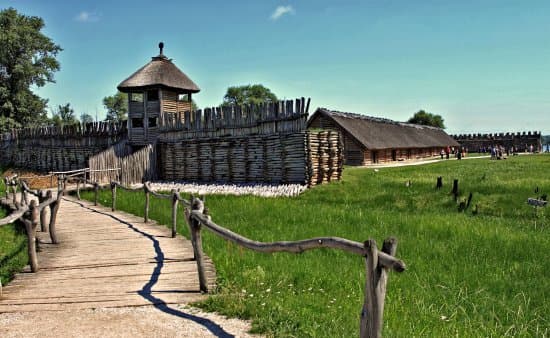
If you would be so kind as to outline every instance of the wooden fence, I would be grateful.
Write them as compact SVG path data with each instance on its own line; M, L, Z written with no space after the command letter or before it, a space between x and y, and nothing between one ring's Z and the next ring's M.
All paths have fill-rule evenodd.
M58 191L57 197L53 197L51 190L46 191L40 190L38 191L30 189L24 180L19 180L15 174L14 176L4 178L4 182L6 186L6 196L0 202L12 210L11 214L0 220L0 226L12 223L18 220L23 222L26 230L28 245L28 254L31 271L36 273L39 269L38 260L36 250L37 243L36 234L36 229L39 222L41 226L41 231L45 232L49 232L51 241L54 245L59 243L55 229L57 214L64 191ZM38 204L34 198L29 203L29 195L34 195L38 200ZM17 189L19 186L21 191L19 201L17 197ZM47 209L49 207L50 213L49 222L47 219Z
M126 122L116 123L101 122L81 125L58 127L26 128L0 134L0 164L37 170L44 172L55 170L60 171L78 169L87 166L86 160L91 156L127 137Z
M176 237L176 227L179 204L183 207L185 220L189 226L194 253L194 258L197 264L200 288L204 293L209 291L206 275L201 232L203 227L220 237L241 246L254 251L268 253L278 252L299 253L308 250L320 248L328 248L337 249L365 257L366 271L364 302L360 318L360 338L368 338L381 337L383 322L383 314L387 283L389 270L403 272L406 268L404 262L395 257L397 245L397 240L392 237L385 240L381 250L378 250L376 240L370 239L361 243L337 237L322 237L296 241L289 241L266 243L252 240L231 231L213 222L203 201L192 196L189 200L183 199L178 191L172 190L170 194L162 194L152 191L147 181L140 188L129 188L122 185L118 182L111 182L109 186L111 190L112 198L111 210L116 212L117 194L118 188L130 191L143 191L145 200L144 215L144 223L149 222L150 196L171 201L172 211L172 237ZM95 206L98 201L98 193L101 188L98 183L94 181L93 185L95 192ZM80 196L80 190L76 194Z
M88 165L92 172L90 176L90 180L96 182L103 182L118 181L125 185L129 185L137 183L141 183L145 180L152 180L158 178L157 169L157 157L155 145L147 145L134 152L126 139L95 155L91 156L88 161ZM120 168L120 171L112 171L111 168Z
M305 131L310 101L303 98L298 99L274 102L268 102L256 105L254 104L242 106L228 106L208 108L191 112L172 114L165 114L159 122L159 126L161 131L160 140L169 142L176 140L187 139L210 138L251 135L265 135L291 133Z

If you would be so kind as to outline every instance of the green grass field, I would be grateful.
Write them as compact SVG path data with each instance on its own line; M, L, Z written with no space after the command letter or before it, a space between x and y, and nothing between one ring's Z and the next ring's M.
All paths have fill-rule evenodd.
M0 278L2 285L6 285L8 281L12 279L14 274L19 271L28 263L26 234L23 226L14 224L10 224L8 225L0 226ZM5 194L5 187L3 181L0 179L0 194ZM0 207L0 219L6 216L5 210ZM0 167L0 174L2 173L2 169Z
M263 241L294 240L320 236L338 236L358 241L375 238L380 246L384 238L395 235L399 241L397 256L406 262L408 269L403 273L390 273L384 320L384 335L388 337L465 337L544 336L549 335L550 291L550 211L546 208L535 212L526 202L527 198L550 192L550 155L516 157L503 161L480 160L449 161L426 165L383 169L346 168L342 182L313 188L296 198L264 198L248 196L207 196L206 203L215 222L252 239ZM360 257L334 250L315 250L298 255L286 254L257 254L227 243L207 232L204 236L204 250L214 260L218 273L219 291L199 306L206 309L253 320L253 330L280 337L357 337L364 289L364 260ZM143 215L143 193L124 193L119 190L118 208ZM151 217L165 224L170 222L170 202L152 199ZM453 178L459 179L460 201L473 192L472 207L461 214L450 193ZM443 176L444 188L438 191L435 186L437 176ZM110 205L110 192L104 191L101 202ZM188 235L180 212L179 232ZM404 184L410 180L413 186Z

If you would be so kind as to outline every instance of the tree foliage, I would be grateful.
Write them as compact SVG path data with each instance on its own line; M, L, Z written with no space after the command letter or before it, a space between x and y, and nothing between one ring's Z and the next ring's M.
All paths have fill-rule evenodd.
M82 113L80 116L80 121L82 124L86 124L94 122L94 118L89 114L85 113Z
M410 123L430 126L437 127L443 129L445 129L444 120L440 115L433 114L425 112L424 110L420 110L411 117L408 121Z
M61 68L56 58L57 54L62 50L60 46L55 44L50 38L40 32L44 27L44 21L39 17L22 15L12 8L0 10L0 131L4 131L12 127L32 126L47 123L47 114L46 110L47 100L41 98L32 92L31 86L41 87L50 82L54 82L54 72Z
M128 97L126 93L118 92L115 95L106 97L103 100L103 104L107 111L107 115L105 121L115 122L119 122L127 119L128 105Z
M79 122L75 115L74 109L70 105L70 103L63 105L59 105L57 109L53 112L52 121L54 125L58 126L64 126L78 124Z
M266 101L271 102L277 101L276 95L269 89L260 84L256 84L252 85L234 86L228 88L226 93L223 99L222 105L239 105L258 104Z

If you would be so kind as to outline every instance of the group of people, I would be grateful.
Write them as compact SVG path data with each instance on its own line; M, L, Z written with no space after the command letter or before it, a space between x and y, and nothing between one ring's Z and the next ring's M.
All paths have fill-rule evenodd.
M442 160L444 158L449 159L451 155L452 155L459 160L466 156L467 152L467 148L463 147L452 147L448 146L440 151L440 156Z
M480 153L490 153L492 159L498 159L496 160L504 159L511 155L516 156L521 150L516 146L512 146L506 147L502 145L494 145L488 148L480 147ZM535 148L534 144L528 145L526 144L524 148L524 152L529 153L533 153L538 150L538 147Z

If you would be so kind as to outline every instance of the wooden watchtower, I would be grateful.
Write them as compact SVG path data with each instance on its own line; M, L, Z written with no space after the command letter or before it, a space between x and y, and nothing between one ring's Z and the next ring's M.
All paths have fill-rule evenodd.
M159 132L159 119L163 118L168 114L174 114L192 110L192 94L200 91L198 86L163 54L164 43L159 43L160 53L149 62L118 85L118 90L128 94L128 137L131 145L138 146L155 143Z

